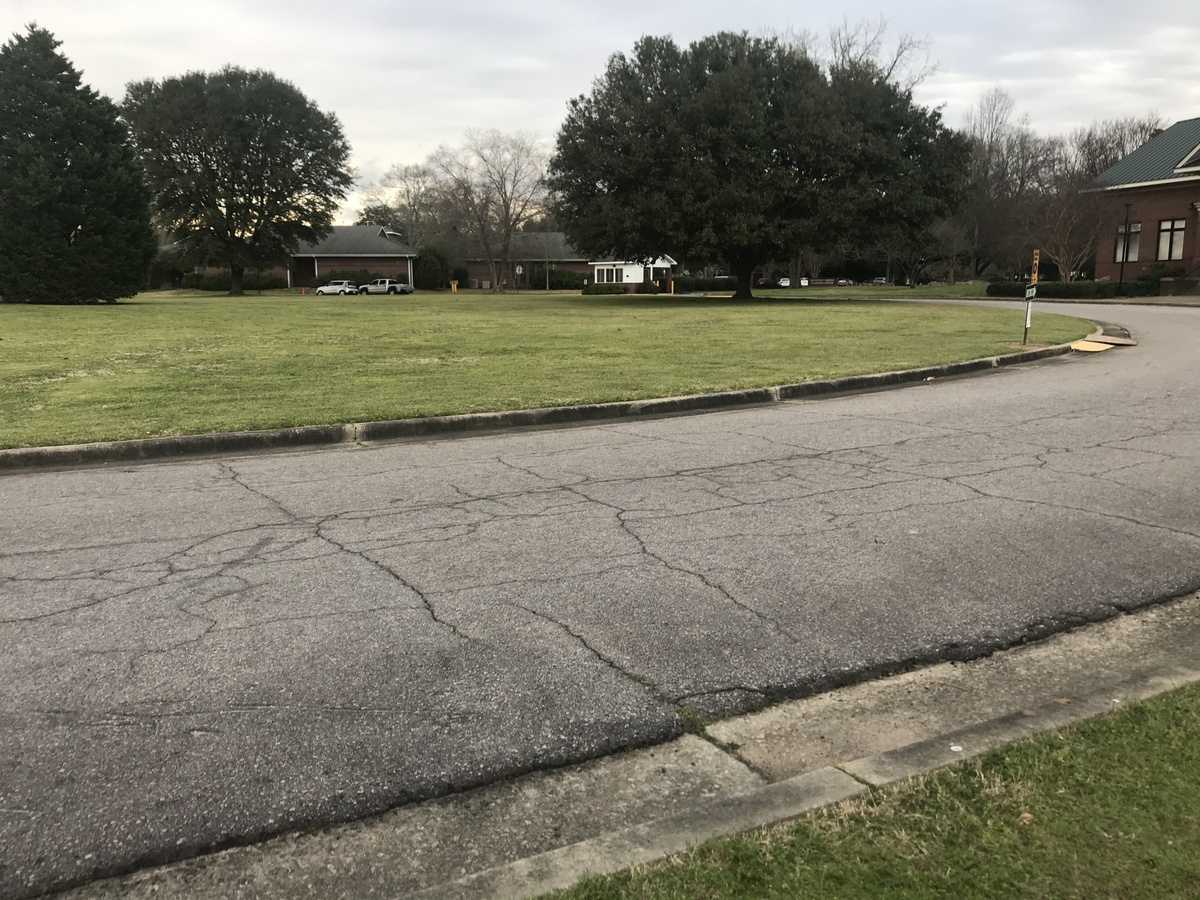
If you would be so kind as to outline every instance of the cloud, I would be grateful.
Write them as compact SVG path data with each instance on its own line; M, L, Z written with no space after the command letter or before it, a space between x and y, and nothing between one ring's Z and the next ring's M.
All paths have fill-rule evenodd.
M270 70L292 82L323 109L338 113L354 149L354 163L367 181L378 177L390 164L420 161L441 143L457 143L467 127L528 131L552 140L571 98L589 90L612 53L629 52L640 35L670 35L683 44L719 30L760 32L803 28L820 35L845 20L878 19L878 5L848 0L837 6L805 0L744 0L740 2L599 0L487 0L344 0L337 4L307 0L212 0L203 4L148 4L142 0L8 0L12 29L34 20L63 40L62 49L94 88L119 100L127 82L234 64ZM914 0L887 14L890 35L927 37L940 70L915 91L919 102L943 107L947 123L957 126L983 90L998 85L1009 91L1035 128L1054 133L1100 119L1157 111L1169 121L1200 115L1200 36L1194 0L1144 0L1133 16L1127 2L1084 0L991 2Z

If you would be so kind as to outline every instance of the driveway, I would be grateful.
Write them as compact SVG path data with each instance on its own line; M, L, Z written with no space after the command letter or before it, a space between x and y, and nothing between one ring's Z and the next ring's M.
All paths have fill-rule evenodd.
M1055 310L1122 323L1141 344L895 390L691 416L370 446L0 476L0 897L25 897L99 876L315 824L358 817L402 803L675 736L689 717L735 712L930 660L970 657L1200 588L1200 309L1072 306Z

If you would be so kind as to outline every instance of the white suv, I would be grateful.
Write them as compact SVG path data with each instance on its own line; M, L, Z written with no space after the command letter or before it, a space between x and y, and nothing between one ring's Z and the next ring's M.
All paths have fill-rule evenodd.
M335 280L318 287L315 292L317 295L334 294L359 294L359 288L349 280Z

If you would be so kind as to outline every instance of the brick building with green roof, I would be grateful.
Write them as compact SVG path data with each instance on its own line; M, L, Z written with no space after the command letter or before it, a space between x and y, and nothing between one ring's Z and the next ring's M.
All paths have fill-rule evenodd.
M1130 280L1154 266L1183 270L1183 277L1163 282L1163 293L1196 293L1200 284L1200 117L1176 123L1156 136L1096 178L1098 189L1112 195L1120 211L1115 232L1102 237L1097 250L1096 279Z

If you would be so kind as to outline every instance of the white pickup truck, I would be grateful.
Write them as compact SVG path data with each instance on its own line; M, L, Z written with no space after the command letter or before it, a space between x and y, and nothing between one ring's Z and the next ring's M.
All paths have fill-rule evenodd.
M359 294L408 294L414 292L414 287L407 283L385 278L381 278L364 285L360 285L358 289Z

